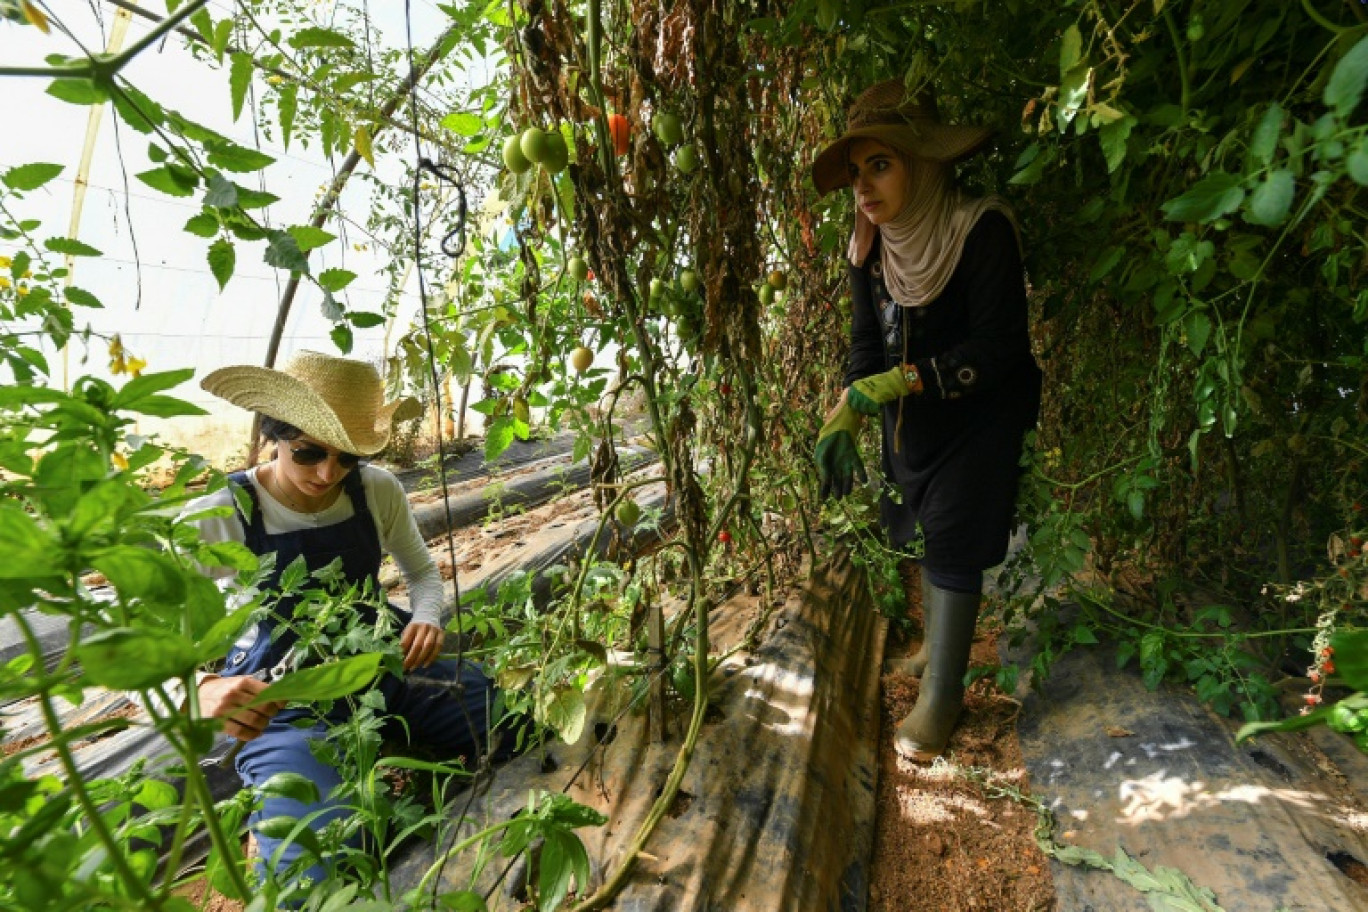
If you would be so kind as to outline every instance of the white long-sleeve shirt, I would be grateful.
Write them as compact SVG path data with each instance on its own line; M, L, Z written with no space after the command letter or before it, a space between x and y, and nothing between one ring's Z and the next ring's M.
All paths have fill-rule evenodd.
M440 626L444 597L444 586L439 572L420 535L405 493L398 479L388 471L371 465L358 466L368 506L377 526L382 550L393 557L407 585L413 622ZM252 468L246 473L255 490L267 534L280 534L305 529L326 527L348 520L355 512L350 498L344 490L333 504L318 513L297 512L274 498L257 479L257 468ZM245 544L245 531L238 516L234 515L207 518L195 521L203 539L210 542L231 541ZM186 512L233 505L231 490L227 487L195 500L187 506ZM212 578L231 578L235 572L231 568L215 567L206 569Z

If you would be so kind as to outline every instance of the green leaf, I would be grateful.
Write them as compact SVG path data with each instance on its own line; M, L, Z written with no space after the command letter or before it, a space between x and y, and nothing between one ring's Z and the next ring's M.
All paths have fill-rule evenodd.
M96 529L109 526L116 521L121 510L128 501L133 490L121 479L110 479L96 484L77 500L65 523L68 536L75 541L83 538Z
M69 303L75 306L94 308L103 308L102 302L92 293L76 286L67 286L64 290L64 295Z
M153 188L169 195L179 197L188 197L192 195L198 183L197 177L186 169L172 164L168 164L161 167L137 174L138 179Z
M263 258L267 264L294 272L308 273L309 269L308 263L294 236L286 231L275 230L268 235L268 246Z
M1182 195L1163 204L1166 219L1177 221L1210 222L1227 214L1239 207L1245 196L1241 176L1222 172L1213 172L1205 177Z
M288 39L288 43L296 48L315 47L356 48L355 44L350 38L333 30L319 27L309 27L296 32Z
M317 277L320 287L329 292L337 292L342 290L357 277L356 273L340 268L329 268L321 272Z
M492 461L505 451L512 442L515 436L513 419L505 417L495 419L489 426L486 432L485 453L486 461Z
M145 397L126 407L128 411L146 415L165 418L185 416L200 416L208 414L203 408L174 397L156 395Z
M1285 112L1275 100L1269 107L1256 127L1249 144L1249 155L1258 165L1266 167L1271 162L1276 151Z
M115 409L125 408L149 396L175 387L192 379L195 372L194 367L175 370L149 373L128 381L115 395L111 407Z
M575 744L583 734L587 717L587 709L583 692L577 687L570 686L542 696L550 698L544 699L538 707L538 720L556 731L558 737L567 745Z
M321 307L321 312L324 318L332 322L337 322L345 319L346 315L345 311L341 305L330 291L325 291Z
M312 780L298 773L290 772L281 772L273 775L258 787L257 792L262 795L278 796L288 798L303 804L314 804L320 799L317 784Z
M213 174L208 181L208 188L203 199L204 205L217 208L231 208L237 205L238 194L236 184L219 174Z
M31 163L10 168L4 173L3 180L4 184L14 191L28 191L37 189L56 177L64 170L64 166L56 164L42 163Z
M1137 121L1133 116L1127 115L1119 119L1103 125L1099 130L1099 140L1110 173L1114 173L1124 161L1127 151L1128 139Z
M1336 669L1336 676L1348 686L1359 691L1368 691L1368 630L1359 629L1340 632L1332 638L1333 658Z
M95 84L93 80L86 78L59 78L52 81L47 90L47 94L69 103L80 105L90 105L102 103L108 99L108 95L105 90Z
M103 256L101 251L76 239L60 237L50 237L45 240L44 245L47 249L57 253L74 256Z
M288 150L297 108L297 84L292 82L284 84L281 88L278 95L279 117L281 128L283 147Z
M61 549L59 543L46 531L22 508L12 503L0 503L0 552L6 556L0 563L0 579L23 579L50 576L61 572Z
M211 245L207 252L207 259L212 273L219 285L221 291L225 288L234 271L235 265L235 247L233 243L225 238L220 238Z
M1062 80L1080 61L1082 56L1082 35L1076 23L1070 25L1065 31L1062 37L1059 64L1059 72Z
M189 620L189 635L197 643L214 631L218 623L228 615L224 593L210 578L194 573L185 577L187 592L182 615ZM199 661L197 648L197 665Z
M79 645L73 652L83 668L86 682L115 690L141 690L153 687L170 679L188 674L195 668L197 655L193 645L180 634L154 628L137 629L115 628L97 633Z
M111 101L120 118L134 130L145 135L150 135L167 121L166 111L149 97L125 81L118 92L112 94Z
M231 143L224 143L214 146L210 151L208 157L209 163L225 170L237 173L247 173L259 171L274 163L274 157L260 151Z
M547 828L543 834L543 843L539 860L538 889L539 911L552 912L560 907L568 891L576 864L576 849L583 853L583 847L572 833L556 828Z
M457 111L448 115L441 120L441 126L454 132L463 137L471 137L480 133L484 126L483 119L477 115L461 111Z
M1348 156L1346 160L1346 168L1349 175L1355 182L1362 186L1368 186L1368 137L1360 139L1354 150Z
M230 77L230 87L233 117L234 122L240 117L254 69L252 57L247 53L239 51L231 54Z
M1290 170L1281 169L1269 173L1266 179L1256 187L1245 204L1245 220L1253 224L1267 226L1274 226L1282 223L1288 216L1295 193L1295 177Z
M1335 65L1324 91L1324 101L1327 106L1334 109L1341 121L1347 121L1360 101L1368 84L1368 35L1358 41Z
M206 239L215 237L219 232L221 226L218 217L210 212L202 212L188 219L183 229L187 232Z
M278 201L280 197L268 192L254 190L237 185L238 197L238 206L243 209L262 208Z
M385 322L385 317L381 314L359 311L354 311L347 314L347 318L355 327L363 329L381 325Z
M289 233L295 240L300 251L306 253L335 240L336 236L320 228L306 225L307 226L293 226L287 229Z
M337 324L330 332L330 337L339 351L343 354L348 354L352 349L354 342L354 337L351 328L344 324Z
M441 908L450 912L487 912L488 906L480 893L466 890L452 893L441 894L438 899Z
M1204 314L1199 311L1193 310L1186 315L1183 322L1189 348L1194 356L1200 357L1210 337L1212 329L1211 320Z
M169 555L148 549L129 545L115 545L92 555L91 565L109 579L124 600L140 599L156 605L177 605L184 601L186 594L185 570Z
M219 21L215 28L211 41L211 46L219 63L221 64L233 31L234 24L233 17L229 17Z
M148 810L158 810L176 806L179 802L179 794L176 788L168 782L149 778L142 781L134 798L135 802Z
M263 690L253 702L258 705L269 702L311 702L337 699L365 688L378 674L382 656L378 653L368 653L298 670L287 675Z

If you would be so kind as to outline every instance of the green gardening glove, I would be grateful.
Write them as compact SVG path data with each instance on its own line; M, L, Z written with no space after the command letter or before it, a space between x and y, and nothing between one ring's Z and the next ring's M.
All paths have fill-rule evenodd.
M817 441L815 457L818 466L820 483L820 496L823 500L831 494L840 499L850 494L856 478L862 483L867 480L867 475L858 451L856 440L862 420L844 401L822 428Z
M847 389L847 401L852 409L861 414L873 416L880 413L882 405L908 395L910 390L902 367L896 367L885 372L857 380Z

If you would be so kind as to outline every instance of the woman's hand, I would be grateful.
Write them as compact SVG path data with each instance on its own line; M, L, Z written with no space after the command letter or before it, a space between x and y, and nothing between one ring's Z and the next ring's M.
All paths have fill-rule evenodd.
M201 712L207 717L225 719L224 732L242 741L251 741L262 734L272 718L280 711L284 704L272 702L246 708L268 685L264 682L249 676L218 677L213 675L200 683L198 690Z
M408 671L429 666L437 659L443 648L445 635L443 629L434 625L414 622L406 626L401 636L401 646L404 656L404 671Z

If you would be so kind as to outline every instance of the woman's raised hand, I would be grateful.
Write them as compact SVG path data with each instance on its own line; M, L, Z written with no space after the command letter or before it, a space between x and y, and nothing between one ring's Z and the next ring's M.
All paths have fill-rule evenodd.
M283 704L274 702L248 707L268 685L262 681L250 676L219 677L211 676L201 682L198 689L201 712L207 717L225 719L224 732L242 741L250 741L261 735L270 721L282 708Z
M404 670L408 671L429 666L438 658L443 649L445 634L441 627L423 623L410 623L404 630L401 636L401 646L404 657Z

